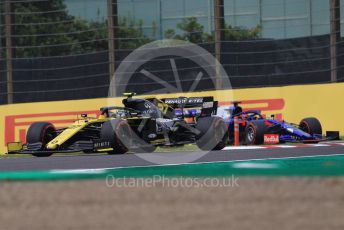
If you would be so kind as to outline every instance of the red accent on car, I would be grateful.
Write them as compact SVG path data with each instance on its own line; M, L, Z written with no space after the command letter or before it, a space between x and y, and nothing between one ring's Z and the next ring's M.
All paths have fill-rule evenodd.
M272 123L268 121L264 121L264 124L267 126L272 126Z
M279 135L277 134L264 134L264 144L278 144L279 142Z

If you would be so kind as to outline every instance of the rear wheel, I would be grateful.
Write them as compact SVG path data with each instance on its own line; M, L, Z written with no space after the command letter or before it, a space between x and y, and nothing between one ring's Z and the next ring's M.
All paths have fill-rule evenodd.
M32 123L28 130L26 137L27 146L28 150L38 151L37 153L33 153L32 155L38 157L46 157L50 156L54 153L52 152L38 152L40 151L44 151L45 149L46 144L48 143L56 137L56 130L54 126L51 123L47 122L34 122L36 123Z
M196 129L201 132L198 136L198 140L196 142L197 146L202 150L208 151L211 150L219 150L223 149L226 145L228 138L228 127L224 120L222 118L218 117L206 117L202 118L199 118L197 122Z
M248 124L245 130L245 143L248 145L259 145L264 143L264 134L266 134L267 130L267 129L266 125L262 122L252 122Z
M108 154L123 154L127 152L129 148L131 136L131 129L128 123L124 120L118 119L114 119L103 123L101 130L101 134L100 135L102 140L104 140L109 141L110 145L113 150L108 152Z
M322 135L322 127L320 122L317 118L311 117L310 118L306 118L302 120L301 121L299 125L300 129L305 132L311 134L311 135L316 134Z

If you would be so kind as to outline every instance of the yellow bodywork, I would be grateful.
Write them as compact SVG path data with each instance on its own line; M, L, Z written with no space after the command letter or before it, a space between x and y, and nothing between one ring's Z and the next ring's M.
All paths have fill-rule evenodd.
M165 103L161 100L156 98L157 97L146 97L145 99L150 101L154 103L152 104L154 104L165 114L167 113L169 109L171 109L169 105Z
M82 129L90 124L95 123L102 123L108 120L109 120L109 118L99 117L98 119L90 118L86 118L79 120L76 121L72 124L60 134L52 140L46 145L46 149L51 150L56 150L57 148L68 140Z
M8 153L16 152L19 151L23 149L23 144L20 142L11 142L7 144Z

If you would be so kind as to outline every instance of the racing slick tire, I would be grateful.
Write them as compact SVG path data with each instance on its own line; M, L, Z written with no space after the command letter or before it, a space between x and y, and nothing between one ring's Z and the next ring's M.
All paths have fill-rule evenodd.
M251 121L247 126L245 130L245 141L246 145L260 145L264 143L264 134L268 133L267 132L267 126L261 121Z
M200 132L197 138L196 145L202 150L206 151L215 150L219 150L223 149L226 145L228 138L228 127L223 119L219 117L202 117L204 118L199 118L197 122L196 129Z
M317 118L311 117L307 118L305 118L300 121L299 126L301 130L312 135L313 134L317 134L322 135L322 127L320 122Z
M34 122L36 123L32 123L28 130L26 137L27 147L29 151L30 149L30 144L32 147L35 143L34 149L35 153L32 153L33 156L40 157L47 157L51 156L54 152L39 152L45 150L45 145L49 142L56 137L56 130L54 126L51 123L47 122ZM38 148L37 143L41 143L40 149L36 149Z
M100 134L101 139L104 140L109 141L110 145L113 150L107 152L111 155L116 154L123 154L127 152L129 148L130 144L131 134L131 129L129 125L125 120L117 119L112 119L114 120L110 120L103 123Z

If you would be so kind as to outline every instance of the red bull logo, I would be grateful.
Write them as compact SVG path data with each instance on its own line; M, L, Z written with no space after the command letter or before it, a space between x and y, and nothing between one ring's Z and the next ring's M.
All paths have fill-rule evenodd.
M264 134L264 144L278 144L279 142L279 135L277 134Z

